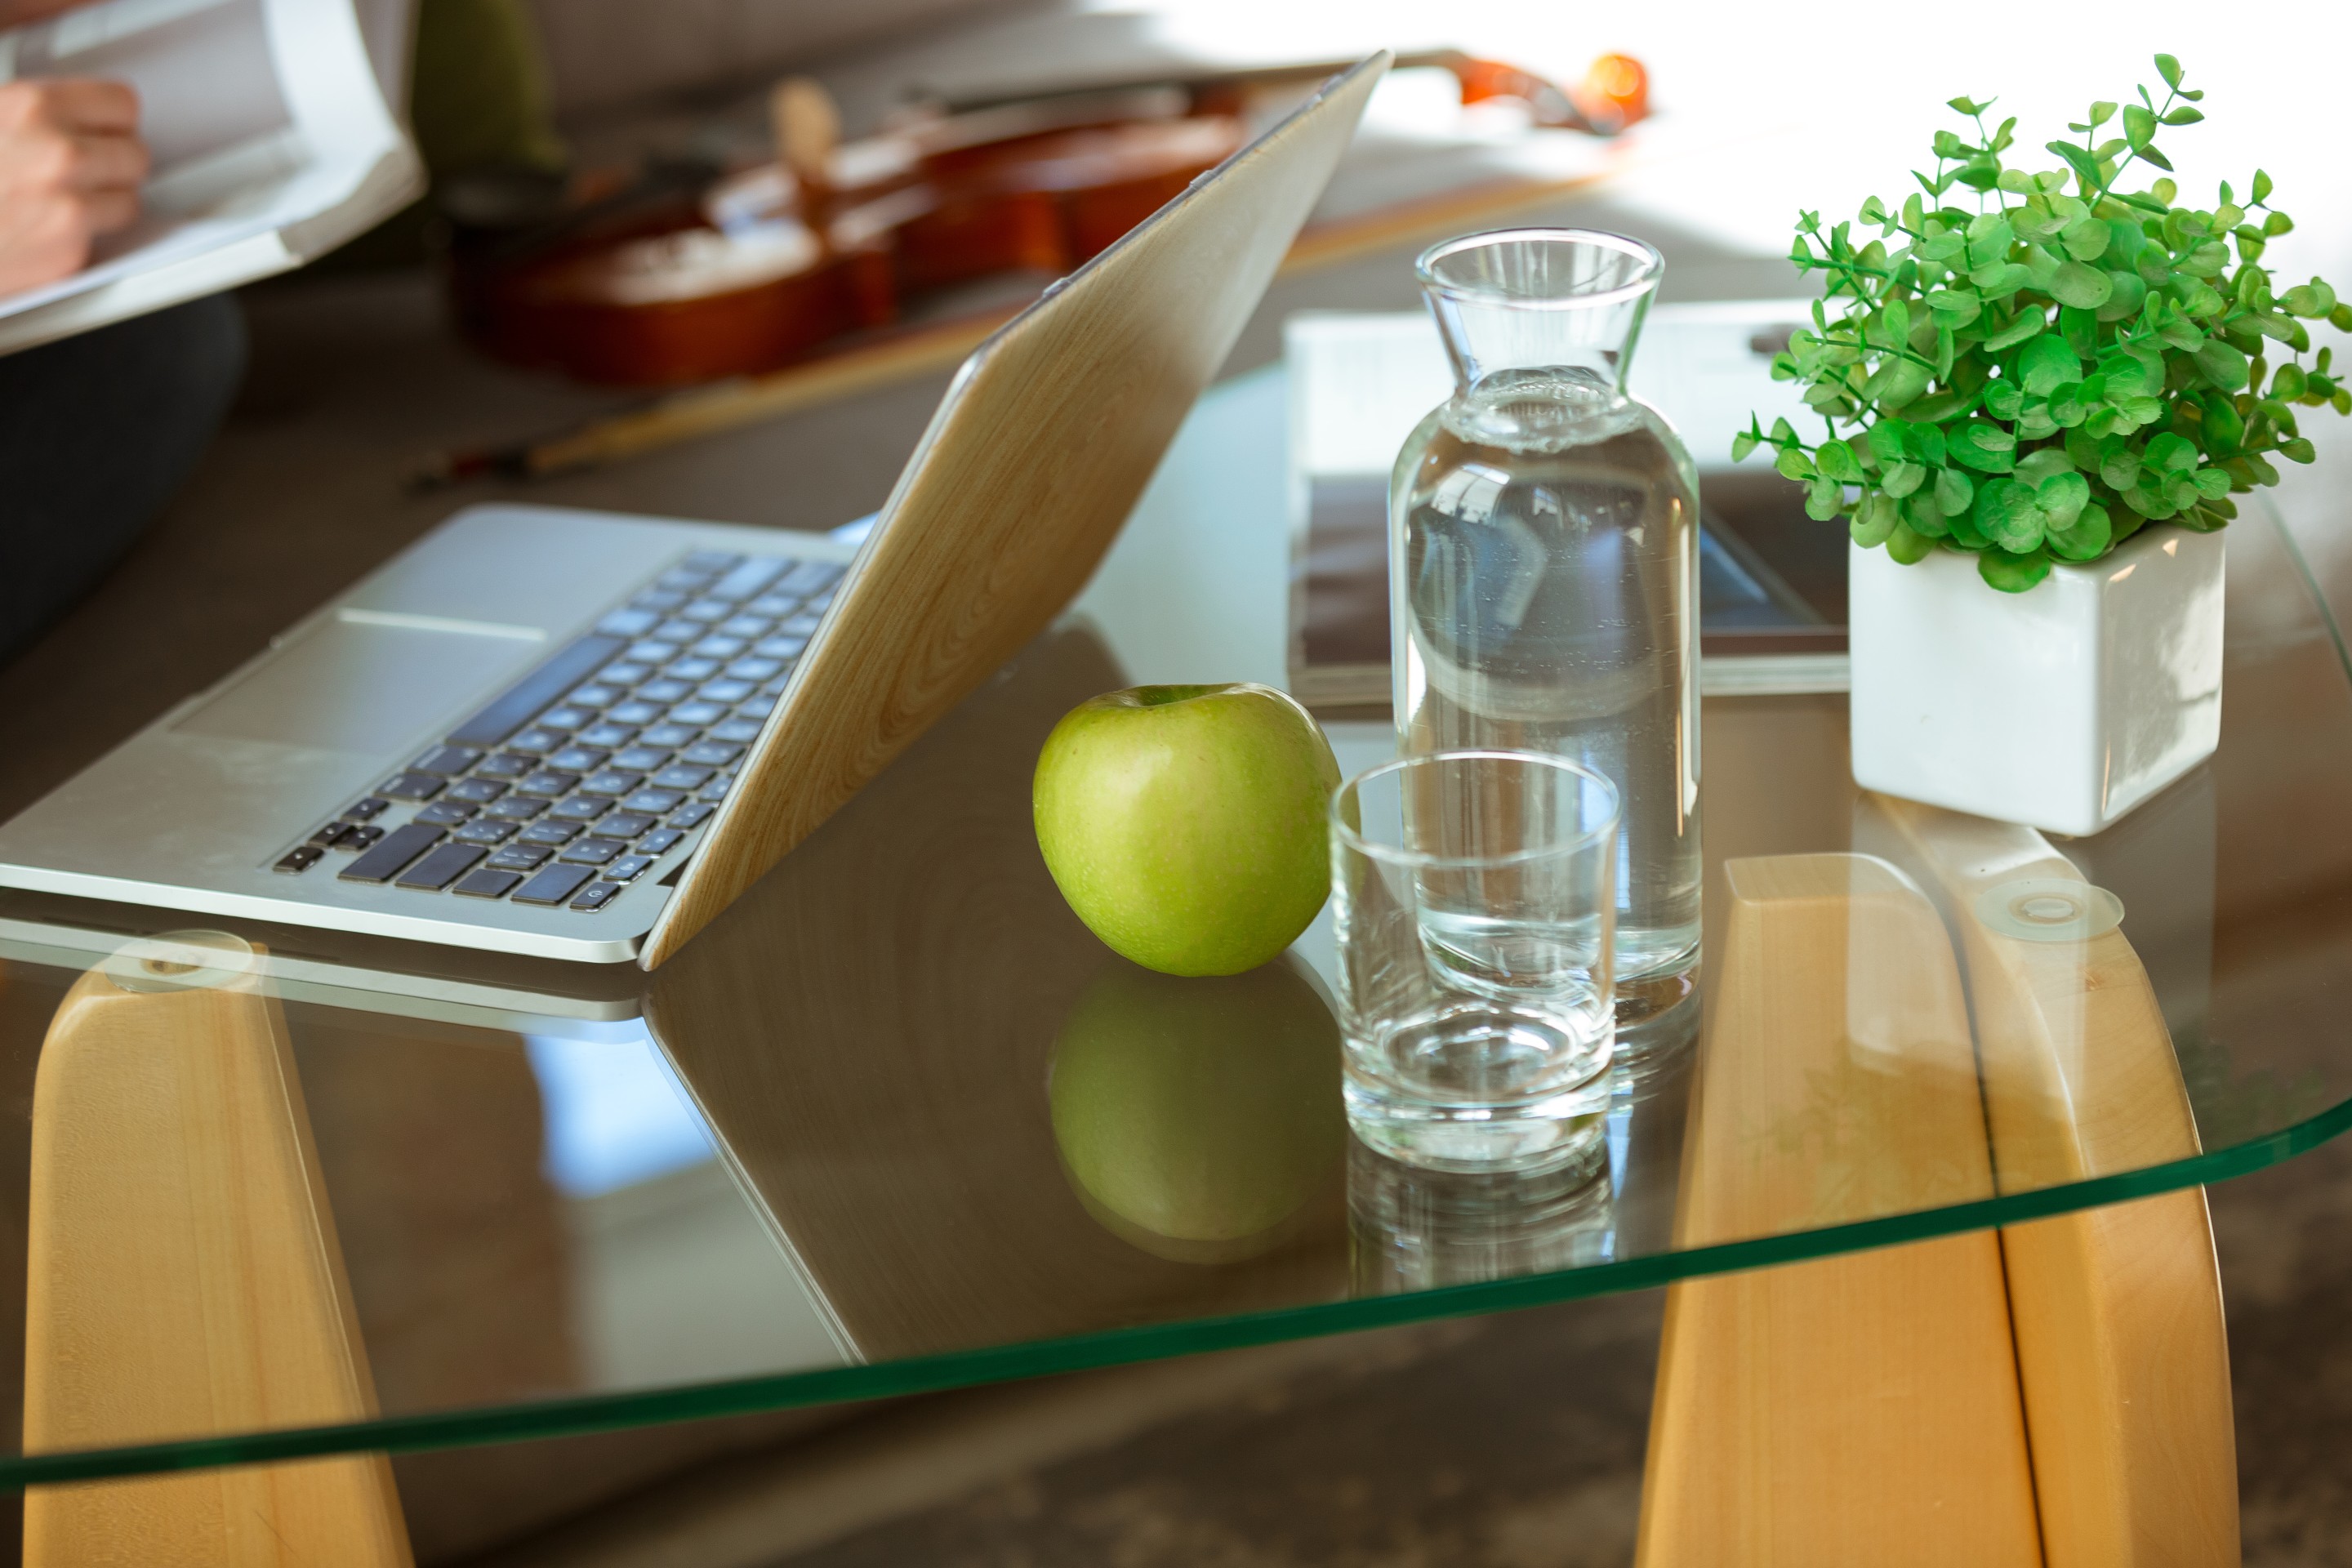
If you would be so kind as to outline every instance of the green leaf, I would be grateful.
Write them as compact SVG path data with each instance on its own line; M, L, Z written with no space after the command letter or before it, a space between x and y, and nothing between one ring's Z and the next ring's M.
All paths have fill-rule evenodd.
M2207 467L2199 468L2190 476L2202 500L2210 501L2221 500L2228 494L2231 488L2230 477L2218 468Z
M2105 303L2114 292L2114 286L2109 275L2080 261L2070 260L2060 267L2049 284L2048 292L2063 306L2093 310Z
M1901 432L1911 461L1931 468L1940 468L1948 461L1946 438L1940 427L1933 424L1901 422Z
M1967 326L1978 319L1982 308L1980 297L1972 290L1942 289L1927 295L1926 302L1932 312L1956 329Z
M1915 564L1927 557L1936 548L1935 542L1916 532L1905 523L1897 522L1885 542L1885 548L1890 556L1900 563L1907 565Z
M1989 104L1979 104L1969 97L1961 96L1948 100L1948 106L1962 115L1973 118L1982 113Z
M2178 89L2182 79L2182 70L2176 58L2168 54L2159 53L2153 58L2156 68L2168 88Z
M2021 552L2038 548L2046 525L2032 489L2010 479L1995 479L1979 487L1971 516L1977 529L1995 547Z
M2222 339L2211 338L2195 352L2194 358L2200 371L2210 384L2224 392L2239 391L2248 385L2250 367L2248 356Z
M1947 520L1933 494L1922 490L1901 501L1902 521L1915 532L1924 538L1933 539L1944 537L1949 532Z
M1990 586L2003 592L2016 594L2030 590L2048 575L2051 566L2049 557L2039 549L2021 554L1990 548L1979 556L1979 576Z
M2086 215L2068 225L2062 233L2062 241L2068 254L2075 260L2087 263L2097 259L2106 252L2113 240L2113 229L2108 223Z
M1983 347L1988 353L1999 353L2025 341L2044 330L2047 321L2040 308L2028 307L1985 341Z
M2072 308L2062 308L2059 312L2059 329L2079 358L2086 362L2095 361L2099 353L2100 337L2096 317L2092 310Z
M2014 437L2008 431L1983 423L1972 423L1947 437L1952 460L1988 474L2005 474L2012 468L2011 454L2015 446Z
M1898 499L1911 495L1926 482L1928 469L1921 465L1906 461L1898 461L1886 466L1881 479L1881 487L1886 495Z
M1846 482L1860 482L1864 477L1863 469L1851 448L1844 441L1832 439L1822 443L1814 452L1813 458L1816 469L1824 479Z
M1865 549L1884 543L1900 523L1898 509L1886 496L1872 496L1856 512L1849 525L1850 536Z
M2113 292L2106 303L2097 308L2095 316L2103 322L2128 320L2140 314L2148 292L2148 285L2135 272L2111 271L2105 274L2112 285Z
M1902 421L1881 420L1870 427L1866 433L1867 443L1873 456L1880 465L1888 467L1904 462L1908 455Z
M2274 188L2271 177L2263 171L2257 169L2252 178L2250 202L2257 205L2264 203Z
M2313 443L2306 438L2295 437L2281 443L2278 448L2279 454L2299 464L2309 464L2315 461L2315 449Z
M2046 479L2057 474L2075 471L2075 467L2067 452L2062 447L2046 447L2032 451L2018 458L2012 476L2021 482L2037 487Z
M2200 122L2204 118L2201 111L2192 107L2184 105L2174 109L2163 116L2160 122L2167 126L2184 126Z
M2149 109L2138 104L2126 104L2122 110L2122 121L2126 140L2135 151L2145 153L2156 132L2158 120Z
M1930 378L1927 367L1907 358L1890 359L1864 384L1863 396L1888 412L1899 410L1914 401L1925 391Z
M2081 363L2062 336L2045 332L2032 339L2023 348L2018 363L2019 381L2026 392L2038 395L2047 395L2057 387L2080 379Z
M1794 480L1810 480L1815 477L1814 465L1803 451L1791 447L1785 447L1780 450L1775 460L1775 467L1783 477Z
M2050 528L2045 538L2045 549L2063 560L2080 562L2095 560L2105 553L2112 541L2112 525L2105 507L2094 503L2085 505L2069 525Z
M2272 398L2290 403L2302 396L2305 390L2306 376L2301 367L2292 363L2280 364L2272 374L2269 394Z
M1947 468L1937 471L1934 497L1937 510L1947 518L1967 514L1972 507L1975 486L1967 474L1957 468Z
M2079 474L2070 469L2041 480L2033 489L2034 499L2050 528L2061 528L2071 524L2091 500L2089 482Z
M2054 141L2046 144L2046 150L2055 153L2064 160L2076 175L2086 198L2100 186L2101 181L2096 160L2093 158L2087 149L2066 142Z
M1826 521L1835 518L1844 507L1843 488L1834 481L1827 479L1815 479L1807 482L1807 495L1805 509L1808 516L1817 521Z
M1735 463L1744 460L1760 442L1761 437L1753 431L1744 431L1735 436L1731 449L1731 460Z
M2024 394L2015 382L1996 379L1984 388L1982 403L1985 411L1995 418L2007 422L2016 422L2021 411Z

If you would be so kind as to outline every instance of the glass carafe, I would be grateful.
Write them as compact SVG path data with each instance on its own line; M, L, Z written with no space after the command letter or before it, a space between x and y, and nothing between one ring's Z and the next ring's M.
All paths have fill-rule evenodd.
M1697 479L1685 447L1664 417L1628 393L1626 371L1664 261L1648 245L1591 230L1522 229L1471 236L1436 246L1420 258L1419 276L1457 375L1455 395L1423 420L1400 453L1391 482L1391 573L1396 720L1406 753L1494 747L1559 754L1607 775L1622 795L1616 963L1621 1022L1671 1005L1686 991L1699 956Z

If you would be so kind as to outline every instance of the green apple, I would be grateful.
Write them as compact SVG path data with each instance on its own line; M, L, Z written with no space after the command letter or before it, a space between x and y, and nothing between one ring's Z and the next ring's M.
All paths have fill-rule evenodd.
M1048 869L1074 911L1108 946L1132 961L1168 974L1192 976L1237 973L1264 964L1284 950L1312 921L1328 896L1330 877L1325 811L1339 780L1336 759L1314 718L1286 694L1262 685L1139 687L1094 698L1066 714L1049 735L1037 763L1033 797L1035 830Z
M1227 1262L1265 1250L1293 1233L1292 1222L1327 1185L1345 1146L1337 1025L1322 998L1287 957L1242 975L1186 979L1158 974L1112 958L1089 984L1059 1031L1050 1078L1050 1117L1064 1165L1090 1213L1125 1240L1156 1255L1193 1262Z

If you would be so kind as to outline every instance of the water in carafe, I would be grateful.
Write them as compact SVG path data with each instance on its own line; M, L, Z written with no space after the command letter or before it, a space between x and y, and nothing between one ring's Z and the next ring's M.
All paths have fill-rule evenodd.
M1490 747L1560 754L1606 774L1622 796L1615 967L1622 1020L1638 1017L1679 999L1698 960L1701 869L1698 814L1696 479L1687 454L1664 417L1626 393L1623 374L1662 263L1648 247L1613 236L1535 229L1450 242L1423 258L1423 279L1458 371L1457 394L1422 423L1401 454L1391 481L1391 571L1396 706L1401 744L1410 752Z

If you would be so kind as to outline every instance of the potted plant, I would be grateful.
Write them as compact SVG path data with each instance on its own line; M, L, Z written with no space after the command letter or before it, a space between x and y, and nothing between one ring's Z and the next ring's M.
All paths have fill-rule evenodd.
M1974 133L1937 132L1934 170L1899 205L1868 199L1854 221L1824 229L1816 212L1801 215L1792 261L1825 279L1812 321L1773 363L1774 377L1797 381L1829 430L1808 443L1784 419L1739 437L1734 459L1768 446L1781 474L1806 485L1811 516L1850 519L1853 776L1866 787L2065 833L2095 833L2212 752L2219 737L2224 529L2241 495L2278 480L2273 460L2313 461L2295 408L2352 409L2352 389L2332 371L2328 348L2310 358L2309 321L2352 331L2352 309L2319 279L2284 288L2260 262L2267 244L2293 227L2259 170L2242 196L2224 183L2212 209L2179 206L2172 178L2126 191L2127 174L2172 169L2155 137L2203 118L2174 58L2156 56L2165 96L2094 104L2069 139L2047 143L2063 166L2034 173L2008 164L2016 120L1987 127L1988 102L1950 100Z

